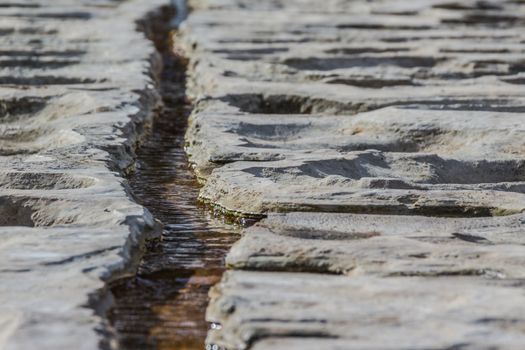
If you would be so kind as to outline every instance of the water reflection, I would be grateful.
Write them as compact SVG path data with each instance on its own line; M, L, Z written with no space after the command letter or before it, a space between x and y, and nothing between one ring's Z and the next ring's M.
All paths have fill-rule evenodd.
M144 205L160 220L165 224L161 241L151 243L142 261L136 277L123 282L112 289L117 304L110 312L109 319L117 333L120 349L141 349L184 350L203 349L208 326L204 318L205 310L208 303L207 293L210 287L219 281L224 269L224 256L237 238L239 229L213 216L196 202L199 188L193 173L189 168L184 148L184 133L191 106L185 95L185 63L183 58L173 56L169 45L158 42L157 47L164 52L164 69L161 86L165 108L156 119L148 136L137 152L137 171L128 179L138 202Z

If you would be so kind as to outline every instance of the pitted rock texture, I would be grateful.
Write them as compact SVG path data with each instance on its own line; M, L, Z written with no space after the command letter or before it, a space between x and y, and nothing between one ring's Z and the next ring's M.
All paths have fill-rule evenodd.
M155 48L144 32L148 30L147 19L169 2L132 0L128 1L91 0L15 1L6 0L0 4L0 299L0 348L5 350L40 349L98 349L103 343L103 313L112 300L104 291L105 284L134 271L144 240L156 233L158 225L146 210L132 201L121 174L133 165L133 148L142 125L150 120L160 104L155 87L155 77L160 68Z
M369 276L352 277L314 274L229 271L220 286L212 291L212 297L220 296L207 311L209 319L222 320L222 330L213 332L208 339L227 348L274 349L471 349L519 349L524 342L523 325L523 304L515 302L522 299L523 292L514 281L499 280L495 281L473 277L455 278L396 277L380 278Z
M232 214L268 218L248 229L226 258L231 270L213 291L207 319L214 324L207 342L221 349L521 349L524 336L520 306L523 302L523 256L525 165L522 116L525 111L525 9L523 1L430 0L416 1L378 0L279 1L193 0L193 12L183 26L181 36L191 61L189 90L196 102L187 135L187 148L197 174L204 184L200 199Z

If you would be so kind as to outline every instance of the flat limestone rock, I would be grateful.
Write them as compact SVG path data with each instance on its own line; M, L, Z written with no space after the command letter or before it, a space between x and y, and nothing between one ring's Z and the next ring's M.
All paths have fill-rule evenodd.
M68 350L72 349L91 350L110 346L105 314L112 301L106 289L108 283L133 273L139 260L145 239L158 234L159 226L150 213L130 198L123 175L133 164L133 148L139 136L140 126L151 120L160 103L155 87L155 77L160 67L156 49L136 25L159 10L167 1L129 1L125 2L53 0L35 3L8 1L0 6L0 311L0 348L7 350L37 349Z
M511 170L489 162L510 161L520 163L523 146L519 116L524 110L521 72L522 36L516 29L522 8L511 2L483 6L473 2L466 5L432 0L410 5L377 1L332 1L321 9L312 1L260 5L234 1L194 1L195 11L183 27L181 37L191 59L189 89L197 102L187 134L188 152L198 175L205 184L201 199L230 211L248 215L259 215L274 211L324 211L469 215L503 215L522 211L519 175L505 185L491 175L498 171L519 174L520 164ZM370 174L359 166L339 165L358 151L378 151L388 158L390 153L409 153L404 174L386 170ZM492 174L482 179L475 175L469 180L454 178L432 180L436 186L413 186L411 176L419 177L421 171L458 173L487 172ZM475 11L488 11L485 15L473 16Z
M192 117L187 135L189 153L199 176L206 178L214 168L238 161L266 161L287 159L303 152L320 150L351 151L373 149L388 152L411 152L430 153L456 159L477 159L520 158L520 152L525 149L523 124L518 121L516 113L505 112L433 110L423 109L417 106L391 107L352 116L339 116L308 114L247 114L225 102L207 102ZM476 118L476 124L472 123L472 118Z
M525 339L523 333L523 288L521 280L507 281L467 277L445 277L435 278L413 277L396 277L380 278L369 276L352 277L314 274L231 271L227 273L220 284L215 287L210 294L212 299L207 315L208 321L215 323L215 330L210 331L207 342L229 349L446 349L460 348L477 349L503 348L508 349L519 349Z
M357 152L334 153L320 150L284 160L261 162L239 162L228 164L213 171L201 192L201 198L232 212L260 215L271 212L311 211L426 215L441 216L496 216L522 212L525 208L525 199L519 170L524 165L522 160L475 161L444 158L434 154L414 153L389 153L372 150Z
M242 238L236 243L227 257L227 265L235 269L273 271L300 271L350 275L407 276L485 276L492 278L507 278L520 279L525 277L523 250L525 217L521 215L493 218L446 218L406 216L401 219L397 216L314 213L290 213L286 214L272 214L266 219L245 231Z
M436 0L408 1L354 0L300 0L260 2L240 0L192 0L193 11L182 28L180 38L190 59L188 90L196 103L186 135L189 157L203 185L200 196L203 201L232 214L267 218L247 230L226 258L230 271L213 291L207 319L213 323L208 339L211 348L230 349L519 349L523 347L523 322L520 314L523 271L524 170L523 145L525 8L517 1Z
M408 6L402 2L334 1L323 5L322 10L315 1L275 3L260 6L246 2L225 1L220 3L194 0L196 9L185 24L183 31L191 59L198 64L192 66L190 86L195 96L210 96L218 99L253 98L260 96L277 96L281 99L301 101L301 111L329 111L340 114L351 114L395 105L422 104L440 109L471 110L508 110L523 111L522 88L519 77L521 54L520 42L522 35L515 25L523 9L510 1L485 16L469 19L470 12L481 11L483 7L452 6L446 1L422 1ZM481 25L468 25L478 19ZM497 28L490 27L490 23L499 23ZM267 105L275 104L270 98Z

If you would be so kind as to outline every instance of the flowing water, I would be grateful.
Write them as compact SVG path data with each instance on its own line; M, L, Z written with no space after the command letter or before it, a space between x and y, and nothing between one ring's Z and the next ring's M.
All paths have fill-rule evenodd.
M171 349L176 350L203 349L208 325L203 317L209 300L207 294L210 287L219 281L224 269L224 256L238 236L239 228L211 215L197 200L199 186L189 166L184 149L184 134L191 106L185 95L185 60L173 54L165 20L154 29L156 48L163 54L164 68L160 85L165 107L155 120L151 129L137 152L137 171L128 178L137 201L149 209L156 218L162 221L164 227L161 241L150 244L135 277L122 282L112 288L115 299L115 305L108 315L111 323L117 334L120 349Z

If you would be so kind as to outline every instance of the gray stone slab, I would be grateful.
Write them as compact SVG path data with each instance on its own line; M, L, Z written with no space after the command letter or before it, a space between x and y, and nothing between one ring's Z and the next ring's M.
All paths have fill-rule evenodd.
M226 274L221 283L211 291L212 302L207 314L207 319L217 324L209 334L208 342L229 349L301 349L447 349L460 347L468 349L489 349L494 348L519 349L523 343L522 322L523 289L521 281L498 281L465 277L443 277L439 278L405 277L380 278L368 276L353 277L294 273L272 273L233 271Z
M204 178L208 176L214 168L237 161L263 161L280 160L292 157L296 154L321 150L350 151L373 149L388 152L430 153L459 160L520 158L521 150L525 149L522 124L519 119L520 113L475 111L429 110L417 105L398 107L390 107L353 116L307 115L293 114L267 114L263 113L247 114L234 107L228 106L223 102L208 102L192 116L189 130L187 134L188 151L199 175ZM280 104L286 106L285 99ZM474 117L477 123L471 123Z
M441 216L496 216L522 212L525 208L520 175L522 160L474 161L462 161L421 153L386 153L372 150L334 154L320 150L285 160L266 162L239 162L228 164L213 171L201 192L201 198L230 212L260 215L270 212L311 211L426 215Z
M295 271L342 274L353 276L366 275L391 276L485 276L491 278L523 278L525 274L523 267L523 227L524 219L522 215L494 218L442 218L430 217L366 215L317 213L291 213L287 214L272 214L266 219L245 231L242 238L233 247L226 260L229 267L236 269L271 271Z
M207 343L226 349L517 349L523 345L520 306L523 272L523 160L524 66L524 7L513 1L390 1L300 0L261 2L238 0L193 0L194 11L182 28L180 39L190 58L188 91L197 103L186 135L190 160L204 185L201 200L232 213L268 218L248 229L226 258L230 271L213 293L207 319L214 323Z
M157 54L151 42L137 30L137 22L165 5L165 1L129 1L125 3L59 0L42 2L36 6L23 2L9 2L0 7L0 123L0 348L8 350L29 349L99 349L104 339L105 326L104 313L112 301L105 284L134 272L145 240L158 233L158 224L146 210L131 200L122 174L133 166L133 147L139 136L140 125L149 121L160 104L155 87L155 75L160 68Z

